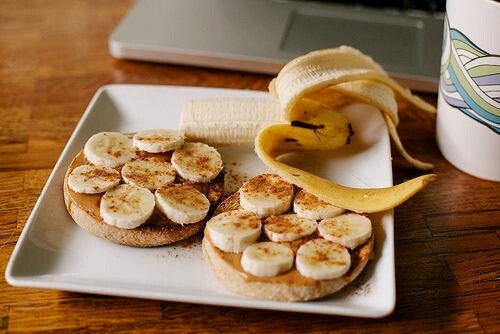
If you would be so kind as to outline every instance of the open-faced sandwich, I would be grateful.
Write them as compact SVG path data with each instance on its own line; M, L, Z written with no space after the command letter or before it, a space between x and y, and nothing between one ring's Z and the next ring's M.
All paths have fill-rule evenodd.
M354 213L347 213L342 209L320 200L316 197L294 186L275 174L261 174L246 181L238 192L224 200L217 208L212 218L208 221L204 232L203 249L205 260L216 276L228 289L246 296L265 299L289 301L303 301L315 299L334 293L353 281L363 270L371 256L374 242L371 222L368 217Z
M125 134L113 132L100 132L88 139L83 150L77 154L68 168L64 181L64 196L67 210L76 223L91 234L119 244L138 247L150 247L168 244L189 237L203 228L208 213L218 202L223 192L223 164L221 156L216 149L203 143L185 142L183 134L175 130L155 129L132 134Z

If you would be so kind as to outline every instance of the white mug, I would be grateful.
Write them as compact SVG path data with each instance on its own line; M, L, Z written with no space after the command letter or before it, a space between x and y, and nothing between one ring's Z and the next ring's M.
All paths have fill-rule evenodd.
M457 168L471 175L488 180L500 181L500 2L492 0L476 0L472 1L456 0L448 0L443 40L436 134L439 147L445 158Z

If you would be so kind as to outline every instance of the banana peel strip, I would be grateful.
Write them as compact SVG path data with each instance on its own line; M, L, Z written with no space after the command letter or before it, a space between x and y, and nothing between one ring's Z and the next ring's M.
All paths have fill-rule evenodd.
M377 82L365 80L358 80L350 82L346 82L332 86L327 88L328 91L324 93L337 92L351 98L353 100L357 100L373 106L390 117L395 125L399 124L398 111L398 105L396 101L395 95L392 89L385 85Z
M387 114L383 114L390 135L396 147L402 156L411 164L417 168L424 170L431 170L434 168L434 164L424 162L414 158L406 151L401 142L396 129L396 126L393 121Z
M275 142L279 144L282 133L288 130L281 124L279 125L273 125L260 131L255 142L255 150L260 159L282 177L286 180L302 188L306 191L329 203L355 212L364 213L378 212L390 209L404 202L436 178L433 174L421 176L395 186L386 188L368 189L349 188L335 183L294 167L289 166L279 161L274 157L281 152L281 147L276 147Z
M385 121L390 135L396 147L400 153L410 164L419 169L424 170L431 170L435 167L433 164L421 161L411 156L404 147L398 135L396 127L399 121L397 114L398 106L394 93L389 87L381 83L364 80L357 80L359 81L348 82L329 87L328 91L336 91L352 98L371 105L378 109L382 112ZM316 97L321 98L319 94L315 94Z
M285 65L279 73L277 77L272 80L269 86L269 90L278 101L287 119L298 100L310 93L338 84L360 80L368 80L382 83L389 87L418 110L435 113L434 107L411 93L409 89L404 88L388 76L381 66L370 57L351 47L341 46L337 48L314 51L293 60Z

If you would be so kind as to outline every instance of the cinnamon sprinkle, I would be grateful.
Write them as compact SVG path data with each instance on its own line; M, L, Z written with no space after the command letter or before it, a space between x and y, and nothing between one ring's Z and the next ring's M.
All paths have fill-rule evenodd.
M289 183L276 174L261 174L254 177L244 183L241 190L248 193L253 193L265 195L271 195L280 200L288 198L293 195L293 185Z

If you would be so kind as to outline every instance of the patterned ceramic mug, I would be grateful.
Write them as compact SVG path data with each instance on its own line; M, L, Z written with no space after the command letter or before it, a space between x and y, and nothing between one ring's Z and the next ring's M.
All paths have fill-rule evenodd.
M448 0L443 40L440 84L438 102L437 127L436 131L439 148L446 159L459 169L474 176L491 180L500 181L500 2L492 0L476 0L472 1L456 0Z

